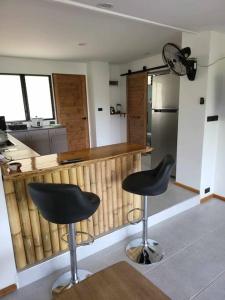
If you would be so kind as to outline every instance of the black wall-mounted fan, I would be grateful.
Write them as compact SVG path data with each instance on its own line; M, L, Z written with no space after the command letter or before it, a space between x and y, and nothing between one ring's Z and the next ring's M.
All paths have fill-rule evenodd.
M195 79L197 68L197 60L192 58L189 58L191 54L191 50L190 47L188 47L181 49L176 45L172 43L168 43L163 46L162 56L164 61L172 71L173 72L177 75L182 76L187 75L188 79L192 81Z

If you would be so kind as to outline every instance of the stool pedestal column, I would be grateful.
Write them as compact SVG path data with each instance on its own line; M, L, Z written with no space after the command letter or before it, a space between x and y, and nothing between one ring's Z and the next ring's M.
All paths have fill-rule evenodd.
M70 256L71 272L71 283L74 284L79 282L78 277L77 262L76 245L75 227L74 224L68 224L68 228L69 236L68 235L69 241Z
M158 243L159 242L153 241L155 240L148 239L148 201L149 201L147 196L144 196L143 211L143 220L142 218L143 225L142 238L137 239L133 240L127 245L126 249L126 253L129 258L133 261L140 264L145 264L143 265L159 262L163 257L162 251Z
M86 278L91 275L92 275L92 273L86 270L82 270L77 268L77 255L76 251L77 247L76 242L76 234L75 225L73 224L68 224L68 239L70 255L70 271L67 272L61 275L54 283L52 287L52 291L53 295L61 293L63 290L71 288L73 285L78 283Z

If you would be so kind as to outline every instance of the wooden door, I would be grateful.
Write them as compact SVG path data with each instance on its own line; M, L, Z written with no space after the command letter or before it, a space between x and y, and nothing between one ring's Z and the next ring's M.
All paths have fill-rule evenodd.
M139 74L127 75L127 137L128 143L146 145L147 129L147 91L148 77L147 73L141 73Z
M67 131L68 147L70 151L75 150L79 150L89 148L89 141L88 118L87 107L86 84L86 80L85 75L54 74L53 75L53 80L55 97L56 105L57 118L59 123L66 127Z

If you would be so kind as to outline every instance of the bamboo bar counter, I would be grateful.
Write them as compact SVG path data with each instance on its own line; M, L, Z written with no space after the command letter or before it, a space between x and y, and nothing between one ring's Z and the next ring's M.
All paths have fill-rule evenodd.
M15 160L22 163L21 172L14 173L10 174L8 169L7 164L2 166L3 181L13 244L15 259L18 271L67 250L67 244L60 238L67 230L66 225L59 225L47 222L39 213L28 194L27 188L27 184L31 182L58 183L67 183L79 185L82 190L94 192L100 197L101 201L99 208L93 216L89 219L76 224L77 230L87 231L96 237L103 235L127 224L127 212L132 209L141 207L141 197L123 191L121 185L123 179L129 174L141 170L141 153L152 151L143 146L124 143L88 149L82 151L70 152L41 156L35 156L20 160ZM79 159L79 162L73 163L61 164L62 160ZM86 235L77 235L77 242L85 241ZM139 212L136 210L131 218L135 219L139 218Z

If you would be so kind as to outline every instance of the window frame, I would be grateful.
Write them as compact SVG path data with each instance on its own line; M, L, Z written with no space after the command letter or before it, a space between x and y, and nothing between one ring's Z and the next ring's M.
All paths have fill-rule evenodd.
M7 121L6 123L25 122L31 121L30 114L29 105L29 101L28 99L26 85L25 76L33 76L38 77L36 76L44 77L48 77L49 82L50 96L52 112L52 118L47 118L42 120L53 120L56 118L55 109L55 104L54 99L53 92L52 75L40 74L31 74L23 73L25 74L19 73L0 73L0 75L13 75L18 76L20 77L21 89L23 98L24 110L26 119L24 120L19 120Z

